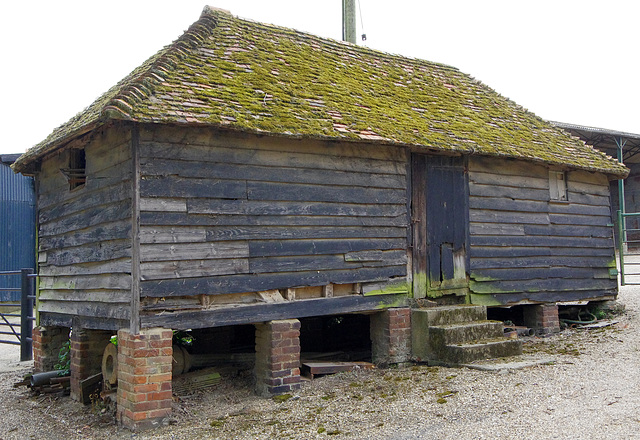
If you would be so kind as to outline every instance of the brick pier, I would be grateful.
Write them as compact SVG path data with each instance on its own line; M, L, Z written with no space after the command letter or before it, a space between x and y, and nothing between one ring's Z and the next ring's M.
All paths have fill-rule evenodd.
M264 323L256 324L256 360L255 364L256 392L264 396L286 393L300 388L300 321L296 319L271 321Z
M372 359L375 364L382 366L386 366L392 364L402 364L410 361L411 355L411 308L392 308L381 312L371 315L370 322L370 335L372 343Z

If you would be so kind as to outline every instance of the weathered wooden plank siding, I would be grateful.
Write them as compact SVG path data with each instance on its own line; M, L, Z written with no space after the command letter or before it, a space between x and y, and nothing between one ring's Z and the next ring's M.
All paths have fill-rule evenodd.
M407 225L406 153L403 149L280 139L245 135L220 135L212 130L146 126L141 129L140 143L141 161L141 297L160 297L203 294L213 295L335 283L352 283L383 280L406 276ZM353 252L375 252L376 257L358 258Z
M59 169L68 167L68 152L63 151L51 160L45 162L38 176L39 188L39 311L57 316L72 315L87 318L129 319L131 291L131 188L130 138L129 130L124 127L112 127L99 134L85 146L86 170L87 181L83 187L70 190L68 181Z
M616 295L617 281L609 275L609 269L615 267L609 200L609 185L605 175L577 171L567 171L568 202L550 201L548 168L518 161L471 157L469 161L471 292L477 295L485 295L484 299L474 295L475 300L490 303L511 303L521 301L560 301Z

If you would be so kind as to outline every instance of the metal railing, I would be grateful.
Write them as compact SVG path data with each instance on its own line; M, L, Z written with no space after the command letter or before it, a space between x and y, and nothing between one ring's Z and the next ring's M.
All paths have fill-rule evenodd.
M16 338L10 340L0 339L0 343L16 345L20 345L20 361L25 361L32 360L32 335L34 318L33 313L35 297L35 279L37 276L32 269L23 269L19 271L0 271L0 276L15 276L19 275L21 279L19 288L9 287L1 287L0 291L9 292L21 292L21 298L20 303L0 303L0 310L5 309L10 309L7 313L0 311L0 337L5 338L10 335ZM14 309L20 309L20 314L10 312ZM17 317L21 318L19 324L14 322Z

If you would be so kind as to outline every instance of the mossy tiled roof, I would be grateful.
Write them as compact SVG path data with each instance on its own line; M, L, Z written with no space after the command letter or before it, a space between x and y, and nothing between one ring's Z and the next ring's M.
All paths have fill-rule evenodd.
M16 162L16 169L27 169L30 163L76 136L111 119L158 123L199 124L227 127L239 130L291 136L349 140L422 147L430 149L516 158L603 172L618 176L626 175L627 169L614 160L566 134L467 75L449 66L384 53L279 27L240 19L221 11L206 7L201 17L182 37L163 49L108 91L85 110L57 129L45 140L31 149Z

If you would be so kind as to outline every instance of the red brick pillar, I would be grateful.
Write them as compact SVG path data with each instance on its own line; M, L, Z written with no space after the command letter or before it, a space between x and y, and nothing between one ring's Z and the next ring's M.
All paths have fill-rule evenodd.
M537 334L548 334L558 332L560 331L558 312L558 306L554 304L542 304L540 305L530 305L524 306L523 316L525 325L535 330Z
M53 327L37 327L33 329L32 340L33 338L33 350L34 368L35 372L43 372L55 369L55 365L59 363L59 358L60 350L69 340L69 335L70 329L66 327Z
M300 321L296 319L272 321L255 325L256 329L256 360L255 364L256 390L258 394L266 396L274 394L280 394L292 391L300 388Z
M85 379L93 375L101 372L102 355L106 346L109 342L113 332L102 330L93 330L78 328L74 327L71 333L70 342L70 366L71 374L70 391L72 399L78 401L82 400L80 382Z
M390 364L402 364L410 361L411 355L411 312L410 308L392 308L381 312L371 315L370 322L370 335L372 343L372 359L374 363L382 366L386 366Z
M170 329L154 328L141 330L139 334L131 334L128 330L122 329L118 331L118 359L117 420L123 426L132 430L141 430L153 428L168 423L168 419L171 413L172 395L172 341L173 333Z

